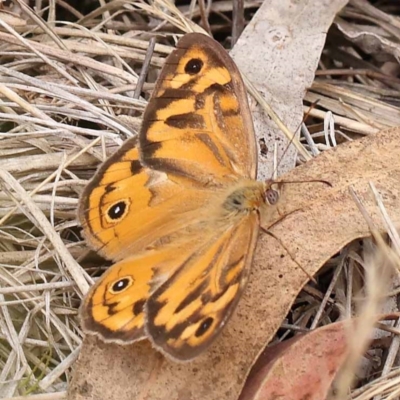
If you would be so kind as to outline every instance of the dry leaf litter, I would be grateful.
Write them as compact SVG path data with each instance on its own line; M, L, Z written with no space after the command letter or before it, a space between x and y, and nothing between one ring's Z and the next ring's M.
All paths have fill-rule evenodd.
M187 2L177 8L162 0L149 3L143 1L94 3L84 1L75 6L62 2L4 2L0 3L0 182L0 398L16 398L27 395L37 399L65 399L73 365L78 355L82 339L77 313L81 298L94 278L109 265L88 250L81 238L75 217L79 194L99 164L126 139L137 132L144 107L160 67L171 49L177 34L196 29L187 19L200 24L229 48L259 7L260 1L239 2L233 11L229 1ZM305 123L301 127L301 142L311 157L338 144L372 134L384 128L400 125L399 91L400 5L395 1L382 1L375 4L361 0L353 0L340 12L330 30L315 79L304 100ZM274 340L281 341L296 334L360 313L359 302L367 290L364 264L374 258L369 239L349 244L326 264L300 294ZM357 369L351 399L385 399L398 397L400 374L398 367L399 321L379 326L370 348L362 358L362 368ZM380 312L398 313L399 282L397 273L392 274L383 302L379 302ZM399 245L389 216L387 220L392 252L399 254ZM153 53L147 52L151 38L157 38ZM335 389L340 393L340 378ZM147 79L142 69L146 63Z

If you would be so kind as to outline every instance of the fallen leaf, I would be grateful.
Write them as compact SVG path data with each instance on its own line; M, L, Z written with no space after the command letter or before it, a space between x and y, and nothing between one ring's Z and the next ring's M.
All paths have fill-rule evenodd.
M375 54L383 52L390 54L396 57L400 54L400 47L398 43L394 41L390 40L386 38L382 35L377 34L376 32L368 31L367 29L363 29L347 22L339 18L336 22L337 27L349 41L354 43L358 46L365 52L368 54Z
M321 265L345 245L356 238L369 236L369 228L349 193L349 184L354 188L377 227L383 231L383 226L373 200L368 183L372 180L382 196L384 204L395 225L400 223L400 143L400 129L395 128L375 134L358 141L351 142L326 152L282 177L283 181L301 181L318 178L328 180L333 187L319 183L286 184L280 211L285 217L274 225L272 220L270 230L275 237L265 234L260 238L248 285L236 311L216 342L210 349L192 362L184 364L177 364L164 359L160 367L160 356L146 341L124 347L102 343L94 338L86 338L76 367L75 378L70 387L70 399L133 399L204 400L237 399L253 363L277 330L298 293L309 278L303 269L311 276L317 272Z
M311 87L325 41L327 32L335 16L348 1L344 0L325 0L321 1L309 0L297 2L290 0L270 0L263 3L238 40L230 54L242 72L246 75L292 133L298 132L303 116L303 100L306 90ZM258 168L258 180L266 180L272 176L274 168L274 148L278 148L277 156L279 160L279 173L287 172L294 167L297 153L293 147L286 149L288 141L284 139L283 134L277 126L266 114L259 104L252 106L253 120L257 139L260 145L265 149L259 157Z
M328 325L312 331L306 334L301 334L291 339L266 348L257 361L252 370L240 396L238 400L273 400L277 399L294 400L318 400L325 399L337 372L345 359L348 349L348 320Z
M374 21L384 29L380 30L373 26L351 24L340 18L336 19L335 23L339 29L349 41L354 43L359 46L362 50L368 54L374 54L376 55L382 52L392 54L396 60L400 53L400 47L397 41L394 41L387 38L386 31L389 30L392 24L398 30L398 22L396 17L377 8L367 0L352 0L352 4L355 13L359 13L358 16Z

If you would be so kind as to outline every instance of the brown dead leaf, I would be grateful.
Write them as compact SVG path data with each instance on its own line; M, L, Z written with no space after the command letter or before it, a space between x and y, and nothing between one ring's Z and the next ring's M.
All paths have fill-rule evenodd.
M380 315L381 309L394 273L398 274L398 268L400 263L398 254L387 245L381 235L376 232L370 226L375 242L370 239L364 239L364 250L360 265L364 267L365 293L364 299L358 298L357 313L357 318L328 325L304 334L300 334L289 340L266 348L261 354L251 371L241 394L238 400L271 400L275 399L296 400L317 400L329 398L329 394L334 392L334 399L345 399L360 366L362 357L373 337L377 337L374 327L378 321L390 320L396 318L395 314ZM360 212L364 212L360 203ZM331 384L335 380L333 391ZM364 215L365 220L369 220L368 216ZM370 353L368 358L374 357Z
M306 399L311 400L318 400L325 399L337 372L345 359L348 349L348 320L328 325L305 334L301 334L289 340L267 348L260 356L252 370L241 394L238 400L271 400L275 399L296 400Z
M311 275L315 274L323 263L345 245L356 238L369 236L369 228L349 193L349 185L353 187L379 230L384 230L368 185L371 180L381 194L386 209L395 225L400 225L400 133L400 128L394 128L332 149L282 177L283 181L322 179L329 181L333 186L316 183L286 184L280 209L281 215L287 215L269 230L279 241L267 234L260 238L248 285L236 311L219 338L211 348L193 362L178 364L165 360L160 361L160 356L146 341L124 347L102 343L91 337L85 339L69 395L71 400L93 399L200 400L232 400L237 399L253 363L277 330L298 293L308 278L297 262ZM281 246L281 241L292 256Z

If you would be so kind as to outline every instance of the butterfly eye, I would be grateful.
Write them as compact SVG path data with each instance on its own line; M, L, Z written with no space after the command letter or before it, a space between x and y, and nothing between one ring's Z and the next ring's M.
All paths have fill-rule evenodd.
M277 203L279 199L279 192L273 189L268 189L265 194L265 197L267 201L270 205L273 205Z
M128 200L119 200L119 201L115 203L109 207L106 214L108 218L107 218L109 223L113 223L118 222L125 217L129 209L130 204Z
M112 284L109 290L112 294L117 294L121 292L126 290L128 288L133 284L133 279L130 277L125 277L118 280L113 283Z
M194 75L199 73L203 66L203 62L201 59L197 59L195 58L190 60L189 60L185 66L185 71L187 74Z
M208 317L203 321L196 331L195 334L196 337L199 337L204 335L212 325L214 321L215 320L211 317Z

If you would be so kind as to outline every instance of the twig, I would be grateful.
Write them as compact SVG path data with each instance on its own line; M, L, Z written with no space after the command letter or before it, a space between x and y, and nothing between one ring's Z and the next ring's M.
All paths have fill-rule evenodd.
M150 64L151 58L153 54L155 46L155 38L151 38L149 44L143 64L133 96L134 98L138 99L142 90L148 71Z
M245 23L244 14L244 1L242 0L233 0L232 17L232 30L231 47L233 47L236 43L242 32L244 28Z

